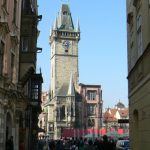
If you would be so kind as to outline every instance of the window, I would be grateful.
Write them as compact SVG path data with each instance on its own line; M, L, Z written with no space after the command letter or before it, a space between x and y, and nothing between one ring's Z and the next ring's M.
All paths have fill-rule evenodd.
M38 100L38 93L39 89L38 91L39 88L37 84L32 83L32 100Z
M3 42L1 40L0 47L0 75L2 75L3 65L3 59L4 47L5 47Z
M87 114L90 115L95 115L96 114L95 109L95 105L93 104L88 104L87 109Z
M95 120L93 119L89 119L88 122L88 127L94 127L95 125Z
M142 19L141 15L138 14L137 17L137 23L136 21L137 25L137 42L138 46L137 44L138 53L138 57L140 57L141 56L143 52L142 43L142 30L141 32Z
M137 34L138 48L138 57L140 57L141 56L143 52L142 47L142 34L141 29L140 29Z
M63 15L67 15L68 14L66 10L65 12L64 10Z
M3 5L7 10L7 0L3 0Z
M64 104L61 108L60 106L60 120L65 119L65 108Z
M53 123L49 123L49 131L53 131L54 130L54 126Z
M29 14L31 11L31 5L30 0L23 0L22 3L22 7L23 11L25 14Z
M138 32L139 28L141 28L142 22L142 18L140 14L139 15L138 13L136 22L137 24L137 30Z
M15 56L12 52L11 54L11 80L13 81L14 70L14 66L15 62L14 64L15 58Z
M21 51L23 52L27 52L29 48L29 41L28 37L23 37L21 40Z
M88 96L88 100L96 100L96 91L88 91L87 96Z
M14 4L13 17L13 21L16 25L16 20L17 8L17 2L18 1L14 0Z

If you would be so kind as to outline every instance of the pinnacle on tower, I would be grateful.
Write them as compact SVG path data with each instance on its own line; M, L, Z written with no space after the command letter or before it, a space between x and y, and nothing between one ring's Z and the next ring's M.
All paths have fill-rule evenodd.
M81 32L80 31L79 19L77 19L77 23L76 30L77 32Z
M57 19L57 17L56 17L53 28L53 30L57 30L58 26Z

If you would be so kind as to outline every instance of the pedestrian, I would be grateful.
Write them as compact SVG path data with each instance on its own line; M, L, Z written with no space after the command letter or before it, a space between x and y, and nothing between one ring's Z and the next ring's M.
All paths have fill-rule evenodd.
M113 148L111 144L108 140L108 139L107 135L104 135L103 137L103 141L101 147L102 145L102 150L113 150Z
M6 141L6 150L14 150L14 149L13 136L9 136L11 137Z
M48 142L46 140L43 146L43 150L50 150L49 147Z

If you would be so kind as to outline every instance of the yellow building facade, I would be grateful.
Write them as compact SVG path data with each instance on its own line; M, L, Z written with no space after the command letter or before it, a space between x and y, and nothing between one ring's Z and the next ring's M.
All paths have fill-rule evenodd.
M134 150L149 150L150 146L150 127L149 129L150 121L150 61L150 7L150 1L148 0L127 0L127 38L128 60L128 91L129 103L130 133L131 149Z

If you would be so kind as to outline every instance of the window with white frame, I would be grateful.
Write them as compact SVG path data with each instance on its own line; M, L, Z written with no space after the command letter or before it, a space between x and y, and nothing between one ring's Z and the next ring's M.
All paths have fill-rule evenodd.
M87 92L88 100L96 100L96 91L89 91Z

